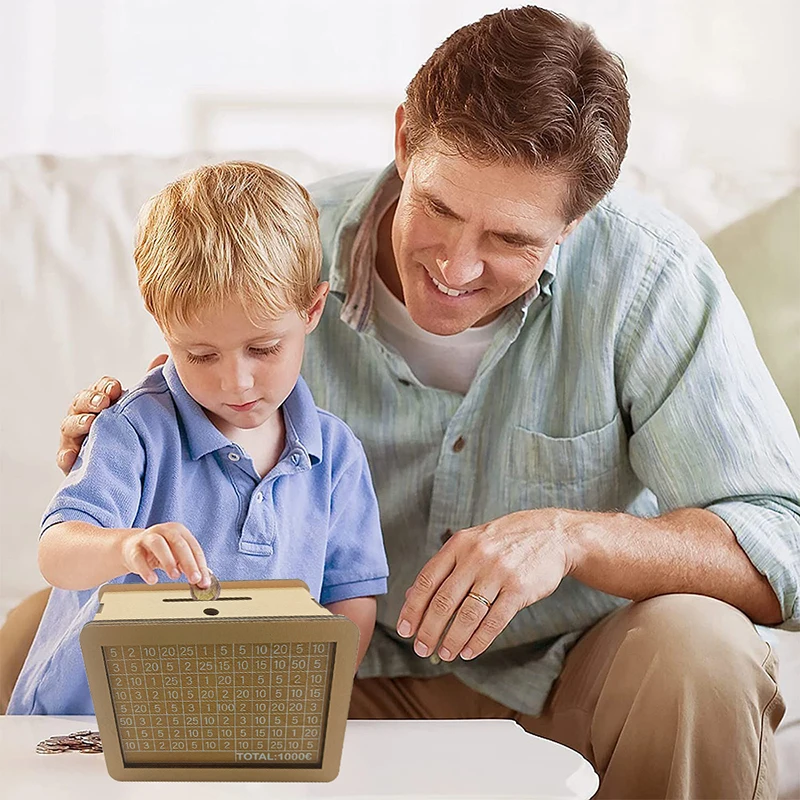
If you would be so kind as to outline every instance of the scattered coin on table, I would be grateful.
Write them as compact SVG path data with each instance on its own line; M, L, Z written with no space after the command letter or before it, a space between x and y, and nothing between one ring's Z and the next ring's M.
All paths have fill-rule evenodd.
M35 751L39 754L48 754L66 752L95 753L102 753L103 749L99 731L86 730L64 735L51 737L38 743Z

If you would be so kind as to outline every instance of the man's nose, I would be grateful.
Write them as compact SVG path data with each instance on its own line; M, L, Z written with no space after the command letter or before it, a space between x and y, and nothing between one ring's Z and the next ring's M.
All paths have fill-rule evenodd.
M444 260L437 258L437 265L446 285L451 288L456 289L466 288L470 283L480 278L484 271L484 265L482 261L474 258L468 259L458 259L452 258Z
M474 247L469 246L463 241L450 249L445 258L436 258L437 266L447 286L454 289L461 289L481 277L484 271L484 263Z

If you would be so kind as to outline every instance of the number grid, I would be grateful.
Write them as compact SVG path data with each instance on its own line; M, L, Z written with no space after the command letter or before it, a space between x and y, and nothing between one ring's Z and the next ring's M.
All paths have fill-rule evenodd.
M102 650L123 759L128 766L168 763L174 764L309 767L321 766L335 642L230 643L102 646Z

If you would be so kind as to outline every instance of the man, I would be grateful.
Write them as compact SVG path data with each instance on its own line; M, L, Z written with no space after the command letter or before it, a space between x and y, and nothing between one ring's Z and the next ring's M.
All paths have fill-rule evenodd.
M742 310L708 251L682 222L637 198L611 190L625 153L629 119L624 69L587 28L539 8L529 7L496 13L454 33L418 72L396 117L396 163L380 175L336 178L314 187L332 299L307 351L303 373L320 405L347 420L365 445L376 485L390 567L389 593L379 605L376 633L354 688L351 715L379 717L513 716L534 733L556 739L584 753L602 777L599 797L769 797L777 792L773 732L783 713L773 655L752 626L799 619L800 443L790 417L758 354ZM63 427L59 464L67 472L95 413L119 396L119 383L105 379L76 397Z

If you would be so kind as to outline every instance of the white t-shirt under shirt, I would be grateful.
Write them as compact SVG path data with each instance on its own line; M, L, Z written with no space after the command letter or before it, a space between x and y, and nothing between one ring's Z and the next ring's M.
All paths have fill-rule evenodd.
M381 340L395 350L404 358L414 375L425 385L462 394L466 394L475 376L481 360L489 347L496 331L503 323L502 315L485 325L468 329L460 333L448 336L436 335L421 328L412 319L406 307L387 287L376 270L373 270L373 292L376 329Z

